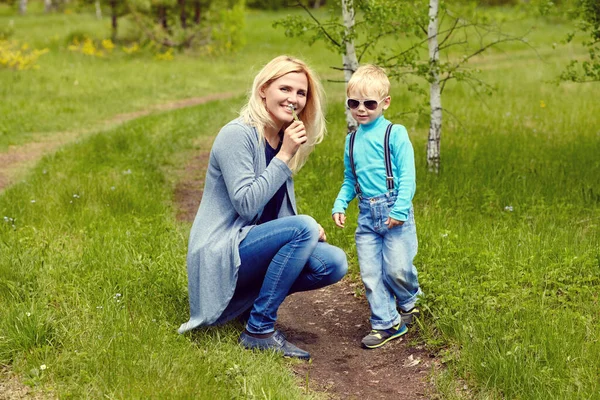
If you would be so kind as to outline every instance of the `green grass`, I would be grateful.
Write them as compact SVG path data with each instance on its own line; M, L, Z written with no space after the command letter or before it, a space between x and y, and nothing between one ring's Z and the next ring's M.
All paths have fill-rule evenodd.
M422 336L439 354L447 367L436 380L442 398L599 399L600 316L598 310L600 243L600 116L597 111L597 85L549 84L581 49L574 45L551 49L572 28L564 22L532 20L538 26L532 37L542 57L515 43L474 60L483 80L499 88L493 96L477 96L468 87L452 84L446 88L441 172L438 177L427 172L425 156L428 116L402 113L423 101L395 83L390 118L407 126L416 151L418 190L414 201L420 244L416 262L425 296L421 307L426 310ZM63 397L109 397L296 398L302 395L297 383L279 358L239 350L234 326L180 337L174 331L187 317L185 254L189 225L174 221L173 181L195 147L195 139L214 135L223 123L233 117L243 100L236 99L144 118L75 143L44 159L23 182L13 186L0 196L0 249L0 359L23 377L25 382ZM79 16L19 17L0 11L0 24L15 19L16 39L53 50L40 59L40 70L21 73L0 70L0 113L0 148L34 139L38 133L98 127L117 113L134 111L169 100L227 91L244 92L260 65L276 54L291 53L307 59L323 77L337 78L329 66L339 64L338 56L284 37L281 32L261 29L283 14L250 13L247 23L247 46L238 55L199 60L190 54L178 55L175 62L158 62L151 57L100 59L65 52L62 40L75 30L90 29L100 37L108 33L105 23ZM343 176L342 154L345 132L341 103L343 92L341 85L327 82L329 134L295 180L299 209L314 216L327 229L329 241L346 249L351 263L351 275L358 279L353 234L357 208L351 204L347 229L334 228L329 212ZM40 19L56 28L55 40Z
M184 336L176 334L177 326L188 318L185 264L187 225L175 222L172 204L172 169L184 162L180 154L189 152L199 132L212 136L231 115L230 104L217 104L139 120L64 149L42 161L25 182L8 189L0 199L0 209L6 218L0 225L0 363L9 365L23 377L24 382L50 389L56 397L165 398L298 398L301 393L283 359L271 355L242 351L237 344L239 328L211 329Z

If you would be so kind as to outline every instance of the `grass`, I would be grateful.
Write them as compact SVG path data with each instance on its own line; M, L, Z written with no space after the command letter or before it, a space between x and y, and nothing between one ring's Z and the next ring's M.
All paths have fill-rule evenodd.
M173 182L168 179L173 168L183 161L179 154L189 151L199 129L207 135L216 131L230 116L229 106L217 103L207 106L139 120L79 144L72 145L45 159L36 167L26 182L12 187L0 199L0 208L6 217L0 226L0 305L0 361L20 372L26 383L50 388L57 397L166 398L299 398L301 393L282 358L239 350L237 343L238 328L214 329L184 336L176 335L176 329L188 316L185 264L187 225L176 223L171 202Z
M570 25L539 20L532 38L544 59L525 48L512 45L473 60L483 79L499 88L494 95L481 97L462 85L449 85L444 94L445 117L442 146L442 171L438 177L426 172L425 150L428 116L402 113L423 101L396 84L388 117L408 127L416 153L418 188L414 203L420 243L416 262L425 296L422 306L426 313L422 335L448 367L435 379L442 398L598 399L600 317L598 305L600 254L600 120L595 103L597 86L549 83L581 49L571 46L552 51L552 43L559 42ZM75 143L44 159L22 183L10 187L0 198L0 267L0 359L23 377L26 383L62 397L108 397L297 398L303 395L282 359L238 350L235 326L178 337L173 331L187 316L185 253L189 225L175 222L172 195L176 172L196 149L196 139L212 135L242 104L240 98L147 117ZM48 24L61 24L55 41L36 15L15 17L16 39L54 49L40 60L40 70L21 73L0 70L0 92L3 97L0 146L30 141L41 134L96 126L118 113L138 110L164 101L226 91L244 91L260 64L273 55L290 51L307 59L322 76L337 77L328 67L338 63L338 56L256 27L266 26L282 14L252 12L247 20L248 46L238 55L199 60L188 54L177 56L176 62L159 62L151 57L100 59L64 52L63 38L84 26L103 37L108 29L91 18L62 15L43 17ZM358 273L353 238L357 209L351 204L347 229L335 229L328 215L342 179L345 130L341 104L342 86L326 83L329 100L328 136L295 180L299 207L325 225L329 240L347 250L355 279ZM9 19L0 11L0 24Z

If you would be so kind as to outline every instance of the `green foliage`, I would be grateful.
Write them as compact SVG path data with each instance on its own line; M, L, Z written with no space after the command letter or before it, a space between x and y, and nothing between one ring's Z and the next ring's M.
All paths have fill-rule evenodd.
M573 59L560 76L560 80L578 82L600 82L600 2L593 0L579 0L578 9L577 13L580 19L579 30L585 34L588 38L583 41L583 45L588 49L588 59L583 61ZM566 42L572 41L575 36L574 32L568 36Z
M10 38L14 33L14 21L10 19L6 25L0 25L0 40L6 40Z

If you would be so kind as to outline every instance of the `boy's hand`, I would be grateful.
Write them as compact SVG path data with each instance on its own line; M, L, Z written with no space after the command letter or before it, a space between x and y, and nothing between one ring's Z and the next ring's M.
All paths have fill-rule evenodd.
M319 224L318 223L319 231L319 242L325 242L327 241L326 234L323 227Z
M389 217L388 218L385 223L387 225L388 229L391 229L397 226L400 226L404 224L404 221L397 220L393 218Z
M343 228L345 227L345 222L346 218L345 214L341 213L334 213L332 216L332 218L335 223L338 227Z

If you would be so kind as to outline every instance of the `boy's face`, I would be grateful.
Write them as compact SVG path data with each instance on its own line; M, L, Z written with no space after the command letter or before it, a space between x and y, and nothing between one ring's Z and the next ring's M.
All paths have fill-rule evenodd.
M350 91L348 96L347 105L350 110L353 117L360 125L368 124L372 122L382 115L383 111L389 107L391 99L389 95L382 99L378 94L372 93L367 93L365 98L357 91Z

